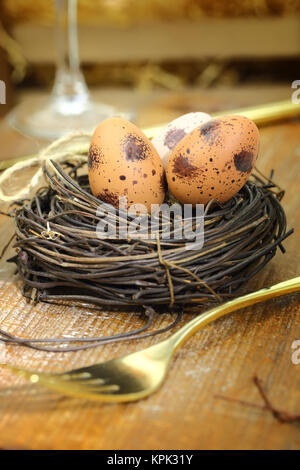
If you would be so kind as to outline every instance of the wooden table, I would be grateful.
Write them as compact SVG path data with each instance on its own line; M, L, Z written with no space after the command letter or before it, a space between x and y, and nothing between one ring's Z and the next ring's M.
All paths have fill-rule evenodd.
M140 402L125 404L104 404L68 398L32 385L4 370L0 370L0 448L22 449L300 449L299 423L279 423L264 407L264 403L253 381L254 374L261 379L274 406L292 413L300 412L300 365L292 362L292 343L300 338L300 323L299 296L291 295L247 309L211 324L195 335L175 356L164 386L152 396ZM12 267L0 262L1 294L0 327L13 333L27 337L75 336L105 334L142 324L138 316L105 312L96 314L92 309L27 304L20 292L20 281L12 277ZM261 149L257 167L267 174L274 168L276 182L287 190L283 202L290 227L295 227L295 234L285 241L286 255L279 252L270 264L246 288L250 290L260 288L299 275L299 234L300 224L299 201L300 147L299 143L300 123L294 121L263 128L261 132ZM287 87L244 88L232 90L197 91L175 94L161 93L141 99L139 124L148 125L192 109L215 110L288 98L291 88ZM14 346L6 347L6 359L21 366L50 371L58 371L90 364L142 348L161 339L157 337L135 343L109 345L85 352L67 353L45 353ZM2 159L34 151L41 143L20 137L3 124L0 130ZM12 228L8 219L2 216L0 228L1 245L4 246L10 235ZM155 324L166 324L170 319L164 314ZM125 93L125 101L134 97ZM10 248L5 257L13 254Z

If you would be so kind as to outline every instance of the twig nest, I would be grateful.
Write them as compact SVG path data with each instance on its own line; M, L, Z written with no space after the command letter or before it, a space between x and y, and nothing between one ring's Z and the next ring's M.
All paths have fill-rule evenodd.
M278 246L283 250L282 241L292 232L287 232L285 213L277 197L278 189L271 181L255 174L237 194L224 204L207 205L204 217L204 245L195 250L188 249L191 240L182 235L181 239L173 236L179 226L171 217L168 238L164 237L161 229L156 240L146 236L138 238L130 237L120 238L116 237L98 238L98 227L105 213L105 224L129 227L132 221L125 213L94 197L90 192L86 163L73 163L71 159L60 166L51 160L44 169L48 185L37 192L35 196L20 208L15 215L18 254L14 259L24 283L24 295L31 299L33 290L36 294L36 300L48 302L78 302L82 305L89 303L99 307L117 308L149 306L203 305L230 298L239 293L247 281L259 272L274 256ZM190 221L192 226L198 223L193 212Z

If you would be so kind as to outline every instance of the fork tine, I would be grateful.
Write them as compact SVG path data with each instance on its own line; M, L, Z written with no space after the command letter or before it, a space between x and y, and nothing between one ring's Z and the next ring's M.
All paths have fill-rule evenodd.
M101 385L96 386L95 379L88 381L84 380L84 382L76 381L72 380L68 381L63 378L59 374L43 373L31 370L24 369L10 364L0 364L0 366L10 370L16 374L28 379L31 383L45 386L45 387L62 393L68 395L86 397L90 395L113 392L119 390L119 386L113 384L111 385Z
M88 384L100 384L104 385L107 381L107 379L105 379L98 377L93 377L89 372L77 373L72 371L72 372L68 373L70 372L54 375L68 382L76 383L81 384L81 383Z
M66 380L70 380L75 378L79 380L86 380L92 377L91 373L87 372L88 371L82 372L76 372L76 369L75 371L65 372L64 372L60 374L56 374L58 375L62 378L65 378Z
M102 385L100 386L108 385L106 382L108 381L105 379L94 377L93 377L89 379L79 378L79 379L71 377L63 376L63 380L71 384L85 385L89 386L96 385ZM59 378L61 378L60 375Z

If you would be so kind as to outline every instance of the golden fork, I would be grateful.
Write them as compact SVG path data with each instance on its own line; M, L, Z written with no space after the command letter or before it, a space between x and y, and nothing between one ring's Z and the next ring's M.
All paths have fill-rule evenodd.
M294 292L300 291L300 276L295 278L232 300L222 305L217 306L191 320L175 333L165 340L145 349L119 358L91 366L73 370L58 374L46 373L27 370L8 364L0 364L4 367L28 379L32 382L66 395L107 402L126 402L138 400L151 394L159 388L165 378L170 361L175 352L180 347L197 331L202 327L215 320L236 310L276 297Z

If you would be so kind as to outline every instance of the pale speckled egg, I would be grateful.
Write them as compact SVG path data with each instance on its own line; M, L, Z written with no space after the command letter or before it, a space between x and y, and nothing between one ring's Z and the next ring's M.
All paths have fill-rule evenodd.
M161 158L165 168L166 168L169 159L174 148L178 142L194 129L198 127L207 121L211 119L211 115L201 112L192 112L183 115L179 117L172 121L159 132L152 140L153 144Z
M144 204L149 212L152 204L161 204L164 199L166 186L164 168L158 154L150 140L145 136L141 130L132 123L124 119L115 117L104 120L95 130L91 140L88 158L88 173L91 190L94 196L115 207L119 207L119 196L127 196L127 207L137 204Z
M245 117L237 115L230 115L210 120L187 135L176 145L169 160L166 171L168 187L175 197L182 203L201 204L206 204L213 199L221 203L226 202L242 188L248 179L255 164L259 148L259 132L254 122Z

